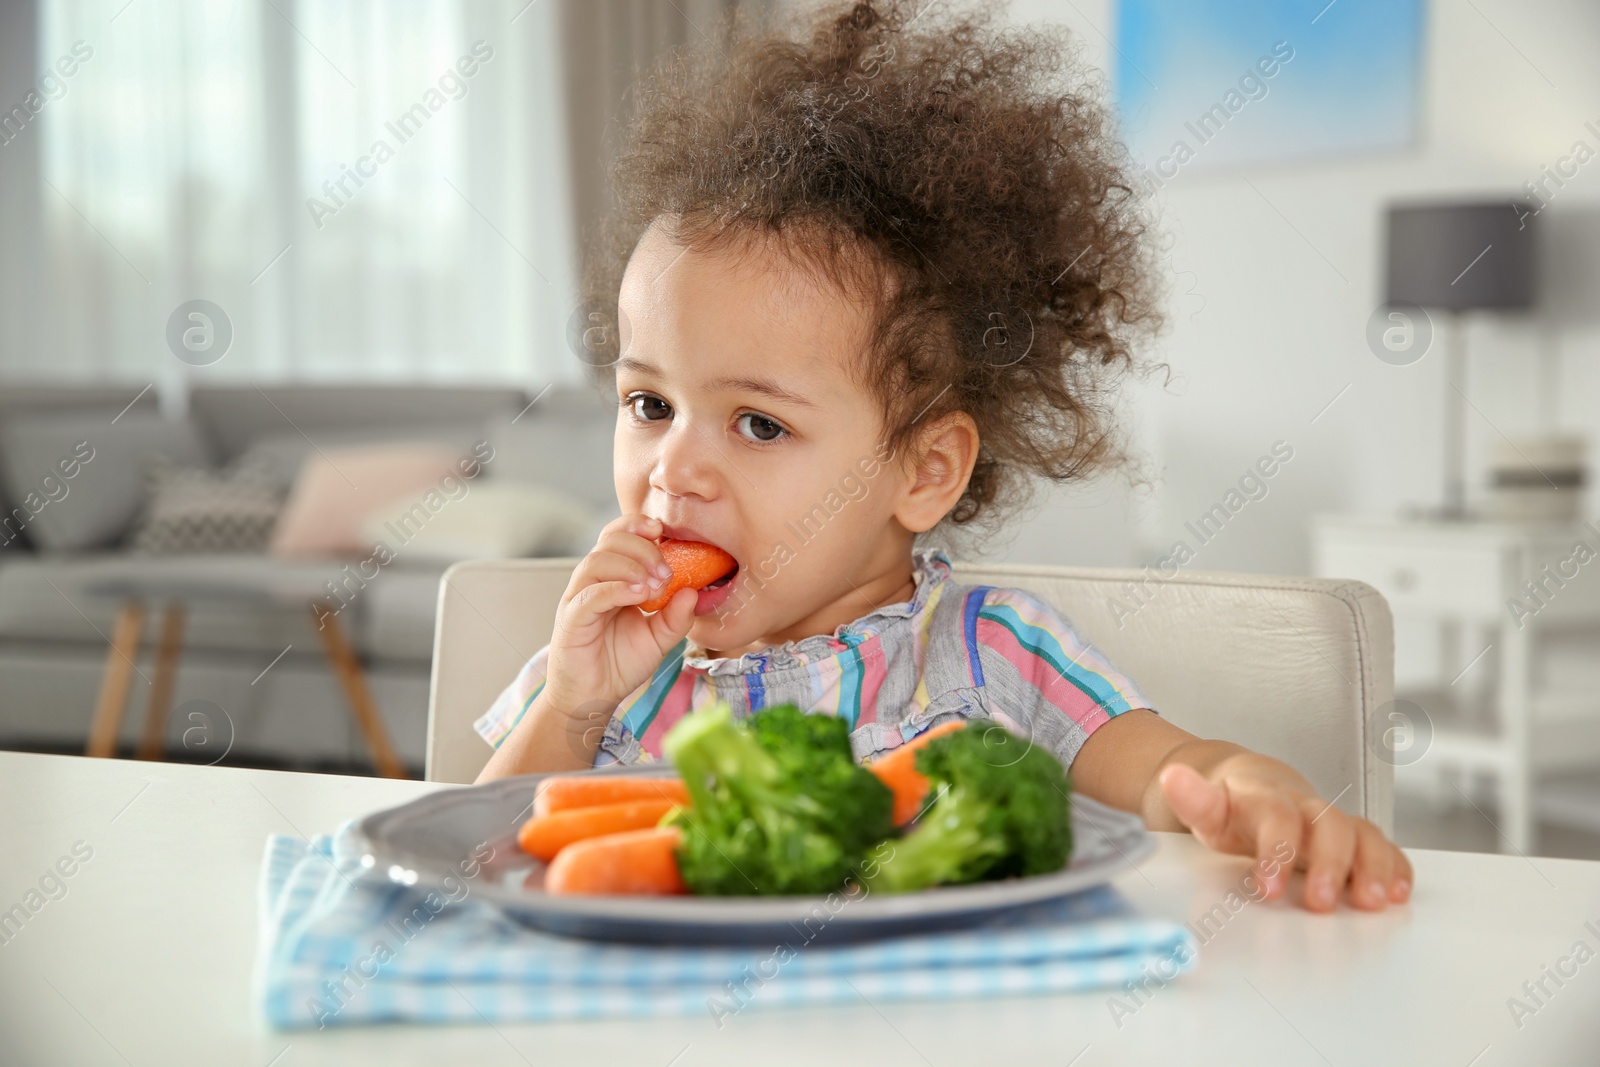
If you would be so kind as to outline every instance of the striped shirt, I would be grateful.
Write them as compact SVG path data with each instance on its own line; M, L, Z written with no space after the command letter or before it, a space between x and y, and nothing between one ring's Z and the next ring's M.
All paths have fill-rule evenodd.
M928 549L914 554L912 599L881 608L834 631L731 658L709 658L685 639L665 657L648 680L619 704L601 740L594 764L646 762L661 758L663 735L688 713L724 700L738 718L781 703L848 719L857 760L874 758L946 720L985 716L1049 749L1069 768L1087 736L1113 716L1149 705L1130 680L1118 672L1049 605L1023 590L959 583L950 577L950 562L941 549ZM549 646L537 652L474 727L495 747L515 728L544 684Z

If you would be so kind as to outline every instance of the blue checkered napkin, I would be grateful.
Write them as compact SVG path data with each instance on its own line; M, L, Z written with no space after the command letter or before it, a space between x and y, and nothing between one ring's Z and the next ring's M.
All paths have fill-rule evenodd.
M963 998L1063 992L1169 980L1195 961L1195 939L1183 924L1142 918L1109 886L997 916L978 928L837 946L683 948L590 942L530 930L470 896L454 904L422 887L403 887L360 865L353 822L329 837L268 837L259 890L260 921L255 998L270 1025L286 1029L396 1020L414 1022L528 1021L707 1014L718 1019L746 1007Z

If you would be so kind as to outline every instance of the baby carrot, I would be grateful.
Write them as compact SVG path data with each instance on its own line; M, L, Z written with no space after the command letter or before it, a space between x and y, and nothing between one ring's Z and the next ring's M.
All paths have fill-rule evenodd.
M688 793L680 778L645 778L598 774L582 773L574 775L546 778L539 783L533 808L533 815L541 816L571 809L623 803L642 800L667 800L687 806L689 802Z
M561 850L546 870L544 888L550 894L594 894L603 895L640 894L663 895L687 892L679 871L676 855L681 833L675 825L620 832L578 841Z
M567 846L585 839L655 826L669 810L677 806L677 802L669 799L653 799L572 809L529 819L519 831L518 840L522 848L537 859L548 862Z
M929 786L928 780L915 769L916 751L936 738L965 727L965 720L957 720L935 726L869 764L868 768L894 793L892 820L895 825L904 825L920 812Z
M685 588L701 589L735 569L737 561L723 549L703 542L666 539L658 543L663 560L672 571L672 576L657 596L638 605L641 610L648 612L660 611L678 590Z

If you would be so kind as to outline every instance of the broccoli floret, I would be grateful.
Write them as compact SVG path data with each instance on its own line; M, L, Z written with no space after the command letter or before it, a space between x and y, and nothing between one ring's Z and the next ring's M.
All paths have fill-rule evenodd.
M937 797L905 838L887 843L874 857L866 882L871 890L886 892L906 892L938 885L1047 873L1063 868L1071 849L1070 779L1054 755L1014 736L993 721L975 720L965 728L934 740L916 755L916 769L927 778Z
M847 724L831 717L805 715L790 705L758 713L748 726L734 723L730 708L721 704L685 717L664 739L664 750L683 776L692 804L675 818L685 833L677 854L685 883L696 893L728 895L826 893L839 888L860 864L863 851L889 833L892 798L887 788L851 760Z
M785 777L807 793L823 810L822 818L853 856L858 854L892 834L893 792L875 775L854 761L847 722L833 715L804 713L792 703L761 711L747 721L758 743L778 761Z
M745 723L762 746L777 756L798 753L810 757L828 755L853 759L848 724L836 716L824 714L805 714L794 704L785 704L754 713Z

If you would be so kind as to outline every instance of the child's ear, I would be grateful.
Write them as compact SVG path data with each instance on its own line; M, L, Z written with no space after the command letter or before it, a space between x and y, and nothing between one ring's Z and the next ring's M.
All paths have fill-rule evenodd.
M932 529L952 510L966 488L977 458L979 436L975 422L967 413L958 411L946 414L932 421L921 431L909 452L911 469L907 473L907 483L894 517L910 532L919 533Z

